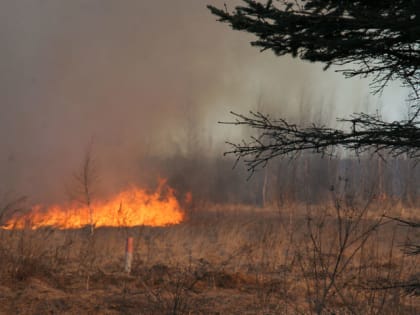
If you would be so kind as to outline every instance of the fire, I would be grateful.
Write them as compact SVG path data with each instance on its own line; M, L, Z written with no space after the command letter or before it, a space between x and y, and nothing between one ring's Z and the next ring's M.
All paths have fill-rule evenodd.
M38 205L33 207L29 213L22 215L17 215L8 220L3 227L5 229L21 229L28 227L32 229L36 229L44 227L53 227L59 229L78 229L92 224L96 227L130 227L143 225L152 226L163 226L181 223L184 218L184 212L181 208L180 204L174 194L174 190L166 186L165 181L161 181L160 185L155 192L149 192L143 189L133 187L116 195L107 201L100 201L92 203L89 209L86 205L72 204L68 206L61 206L57 205L46 207Z

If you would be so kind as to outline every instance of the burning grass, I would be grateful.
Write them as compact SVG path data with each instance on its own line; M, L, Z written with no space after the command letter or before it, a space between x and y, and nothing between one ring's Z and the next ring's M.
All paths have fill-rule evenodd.
M136 187L132 187L112 197L105 201L98 201L87 206L76 202L65 206L54 205L48 207L40 205L35 206L25 214L17 213L4 224L3 229L37 229L47 227L52 227L58 229L79 229L91 224L95 227L121 227L119 226L131 227L144 225L151 226L162 226L181 223L184 218L184 212L181 208L180 204L175 196L174 190L166 185L166 181L162 180L159 185L156 191L150 192Z
M279 210L247 208L239 206L220 207L201 205L194 208L181 224L162 227L140 227L97 228L92 236L87 228L64 230L50 228L10 230L1 230L0 249L1 264L0 313L9 314L59 313L64 314L315 314L419 314L420 308L417 296L406 294L403 288L395 286L419 272L416 257L404 255L399 248L413 232L395 222L386 223L371 211L365 212L358 222L354 212L345 210L338 213L334 207L318 208L297 207ZM128 275L124 273L124 245L127 236L134 237L134 256L132 272ZM369 237L363 237L369 230Z

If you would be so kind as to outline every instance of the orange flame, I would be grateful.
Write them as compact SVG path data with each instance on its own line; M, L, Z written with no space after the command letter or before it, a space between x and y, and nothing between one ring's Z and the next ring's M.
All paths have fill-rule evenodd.
M92 222L95 227L130 227L143 225L154 226L163 226L181 223L184 218L184 213L181 208L179 203L174 194L174 190L166 186L166 181L161 181L159 186L155 192L150 193L140 188L134 187L122 192L105 202L101 201L92 204L90 208L83 206L73 204L66 207L55 205L47 208L38 205L33 207L29 213L14 217L7 221L3 227L5 229L23 229L27 227L34 229L45 227L53 227L59 229L77 229L90 225Z

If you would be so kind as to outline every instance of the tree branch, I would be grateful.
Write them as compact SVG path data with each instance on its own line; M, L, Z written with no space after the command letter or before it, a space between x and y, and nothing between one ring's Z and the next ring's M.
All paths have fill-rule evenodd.
M351 130L347 131L320 126L314 124L309 127L299 127L282 119L274 119L259 112L252 112L247 116L231 112L236 121L220 123L235 125L244 125L261 132L258 137L251 137L249 141L244 141L240 143L230 143L232 149L224 154L234 154L238 160L243 160L251 172L260 166L265 166L270 159L277 157L292 156L302 151L307 151L319 153L323 155L332 156L338 147L342 147L360 154L368 150L378 154L385 151L394 156L406 155L411 158L420 159L420 122L414 121L385 122L378 117L362 113L353 115L350 119L339 119L340 122L352 124Z

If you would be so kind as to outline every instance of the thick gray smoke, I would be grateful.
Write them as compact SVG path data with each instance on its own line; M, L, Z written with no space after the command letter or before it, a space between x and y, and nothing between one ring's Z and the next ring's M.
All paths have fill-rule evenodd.
M217 125L218 120L229 120L228 110L244 112L253 109L271 111L281 116L297 117L302 112L308 113L299 106L303 103L311 104L309 113L317 115L324 104L333 106L323 118L333 120L336 115L345 115L361 108L365 102L368 90L364 81L353 82L348 90L340 87L344 79L333 73L322 73L320 65L312 65L287 58L278 58L267 52L262 54L249 45L250 35L234 32L211 16L205 6L209 3L222 6L225 1L197 0L157 1L73 0L2 0L0 5L0 153L1 192L10 191L27 195L40 200L62 196L68 182L79 167L87 148L91 144L103 181L112 186L114 182L127 181L147 170L136 169L138 159L146 154L165 155L204 152L219 156L224 150L223 143L228 137L238 138L238 129ZM228 1L229 7L239 1Z

